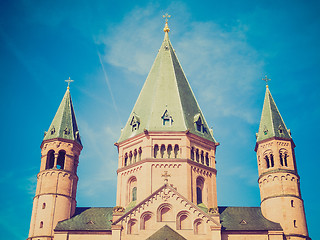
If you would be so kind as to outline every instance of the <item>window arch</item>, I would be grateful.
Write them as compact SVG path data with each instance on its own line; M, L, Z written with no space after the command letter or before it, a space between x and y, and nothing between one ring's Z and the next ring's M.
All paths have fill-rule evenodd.
M52 169L54 166L54 161L55 157L54 154L54 150L50 150L47 154L47 156L46 169Z
M129 164L132 164L132 159L133 155L131 150L129 153Z
M157 143L154 147L154 158L157 158L159 153L159 147Z
M133 201L136 201L137 199L137 181L136 177L131 177L128 181L128 201L129 203Z
M172 150L172 146L173 145L169 144L167 150L168 159L169 158L171 158Z
M41 220L40 225L40 226L38 227L43 228L43 220L42 222Z
M137 162L137 150L135 148L134 153L134 162L133 160L134 163Z
M161 158L164 158L165 150L165 146L163 143L161 146L160 152Z
M58 155L57 164L57 168L62 170L63 169L64 169L65 162L65 158L66 152L64 150L60 150Z
M125 153L124 162L124 166L127 166L128 164L128 155L129 154Z
M135 219L130 219L128 223L128 234L137 234L138 232L137 220Z
M153 218L152 220L153 214L150 212L146 212L142 214L140 220L141 218L140 223L140 229L143 230L150 229L152 226L152 222Z
M190 154L191 158L191 160L194 160L194 148L192 146Z
M179 145L176 144L174 148L174 158L179 158Z
M166 203L159 206L161 207L158 208L157 215L157 220L160 222L168 221L172 221L173 219L172 206L169 204Z
M197 200L197 204L201 204L203 201L203 195L204 179L202 177L198 177L196 180L196 188Z
M274 161L273 154L270 154L270 163L271 167L274 167Z
M138 161L141 161L142 150L140 146L139 148L138 153L139 154L138 157Z
M201 163L204 164L204 153L205 152L201 151Z
M268 150L264 152L263 156L265 164L265 168L275 167L274 166L274 156L271 150Z
M177 221L176 219L177 227L176 225L177 229L177 230L192 229L191 218L190 220L189 213L186 211L182 211L177 214Z
M288 151L285 149L280 149L279 153L280 161L281 166L288 166L287 160L288 156Z
M209 166L210 165L209 156L207 152L205 158L206 162L206 165Z
M199 219L196 219L194 222L194 234L198 235L200 234L204 234L204 225L203 220Z
M199 151L200 150L196 149L196 161L199 162Z

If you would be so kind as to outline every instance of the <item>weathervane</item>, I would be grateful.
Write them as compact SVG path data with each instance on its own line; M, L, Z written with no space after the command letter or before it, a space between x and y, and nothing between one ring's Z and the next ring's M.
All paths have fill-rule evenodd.
M165 23L164 32L169 32L170 30L168 26L168 18L172 17L171 16L170 14L169 16L167 12L164 16L163 14L163 19L164 17L166 22Z
M72 78L68 77L70 78L64 81L68 83L68 85L67 89L70 89L70 87L69 87L71 82L73 82L75 81L70 79Z
M261 79L266 82L266 86L268 87L268 81L272 80L270 78L269 80L266 74L264 78Z

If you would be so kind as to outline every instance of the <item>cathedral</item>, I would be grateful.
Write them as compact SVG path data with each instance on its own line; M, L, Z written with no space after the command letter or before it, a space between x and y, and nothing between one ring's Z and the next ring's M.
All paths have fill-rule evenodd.
M265 95L259 129L256 138L257 165L259 174L258 184L260 189L261 201L260 207L219 207L217 200L216 179L217 173L215 155L216 149L219 145L207 123L189 84L169 39L169 28L167 20L164 29L164 39L138 98L116 144L118 155L116 206L83 208L77 207L76 198L78 179L77 170L82 148L83 148L72 102L69 85L55 116L41 144L41 160L40 171L37 176L37 187L34 199L28 240L164 240L298 240L309 239L303 202L300 191L299 175L297 171L293 139L283 120L267 85Z

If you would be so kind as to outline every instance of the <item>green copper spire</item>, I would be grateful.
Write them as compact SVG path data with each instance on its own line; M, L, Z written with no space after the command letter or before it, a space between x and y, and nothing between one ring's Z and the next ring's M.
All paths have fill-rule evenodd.
M257 142L274 137L282 138L291 139L290 131L287 129L278 109L273 99L270 91L268 86L267 84L263 108L260 122L259 131L257 134Z
M164 29L165 37L151 69L130 116L128 121L122 131L118 143L144 132L143 130L159 132L167 132L188 131L211 141L215 142L212 133L207 124L179 62L168 36L169 28L166 20L166 24Z
M53 120L49 128L48 132L46 132L43 140L47 140L51 139L60 138L64 139L73 140L77 142L82 146L81 142L77 124L70 93L69 89L69 85L67 89L67 90L62 100Z

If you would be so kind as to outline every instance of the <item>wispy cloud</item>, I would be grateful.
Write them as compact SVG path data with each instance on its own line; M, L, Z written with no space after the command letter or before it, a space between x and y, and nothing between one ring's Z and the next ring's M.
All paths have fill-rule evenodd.
M254 123L257 110L252 107L251 97L254 93L254 82L258 80L263 73L263 62L257 53L246 41L245 35L246 27L239 22L230 27L221 26L211 21L205 22L193 22L188 11L180 13L179 19L184 19L183 23L177 23L172 18L172 25L168 25L173 29L170 33L173 45L191 84L199 101L203 103L214 103L215 108L205 110L216 116L230 116L240 118L249 123ZM158 49L161 44L162 33L159 18L161 14L156 8L150 6L143 9L135 9L118 25L113 26L113 34L101 37L99 42L105 44L106 49L103 58L107 63L124 69L135 74L146 75L149 71ZM175 3L175 8L179 7L184 8L183 3ZM188 20L188 26L182 25ZM174 32L181 32L178 37Z

